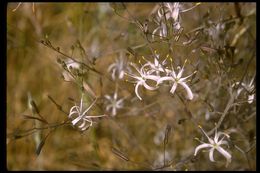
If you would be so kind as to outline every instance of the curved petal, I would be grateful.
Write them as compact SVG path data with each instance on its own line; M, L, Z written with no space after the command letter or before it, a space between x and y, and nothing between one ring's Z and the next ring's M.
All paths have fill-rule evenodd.
M109 71L107 72L111 71L112 68L115 68L116 64L114 63L109 66L107 71Z
M76 111L72 111L74 112L70 112L70 114L68 116L70 119L72 115L76 113L78 114L78 112Z
M164 76L166 77L161 77L161 78L157 80L157 85L166 80L174 81L173 80L173 78L168 76Z
M181 84L185 89L188 95L188 99L192 100L193 98L193 94L191 90L186 83L183 82L179 82L179 84Z
M225 150L221 147L220 146L216 148L227 160L229 162L231 162L231 155Z
M79 107L75 105L75 106L71 107L70 111L71 113L73 109L75 109L76 108L76 110L78 109L76 107L77 107ZM74 111L73 110L73 112L74 112Z
M198 151L201 149L211 147L213 146L210 144L205 143L203 144L202 144L196 147L195 151L194 156L196 156Z
M112 79L115 80L116 78L116 69L113 69L112 72Z
M80 130L84 131L89 128L90 125L87 125ZM92 125L92 124L91 123L91 125Z
M77 127L82 128L85 126L86 122L87 121L83 121L83 123Z
M209 155L210 161L215 162L214 157L213 158L215 148L211 148L209 152Z
M138 82L135 87L135 93L137 97L141 100L143 99L141 98L138 92L138 88L141 83L142 82Z
M153 80L157 82L160 78L160 76L151 75L147 75L146 78L147 79Z
M149 86L149 85L145 83L147 82L143 82L143 85L146 89L151 90L156 90L157 88Z
M152 33L152 39L154 40L155 33L161 28L159 27L157 27Z

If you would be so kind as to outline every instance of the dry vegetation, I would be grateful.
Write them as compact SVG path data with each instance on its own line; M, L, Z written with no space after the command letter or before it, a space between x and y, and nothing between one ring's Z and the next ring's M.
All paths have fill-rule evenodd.
M7 7L7 145L7 169L12 170L256 170L256 106L255 99L249 103L247 99L251 95L255 93L255 87L249 91L245 89L230 102L229 92L232 87L232 94L239 92L233 85L237 82L240 88L243 82L251 81L256 72L256 3L200 3L181 3L181 9L194 8L186 12L180 13L180 23L183 30L175 34L173 38L168 37L164 40L157 35L153 41L151 35L156 26L154 19L161 4L149 3L112 4L101 3L23 3L16 9L18 3L9 3ZM119 56L122 51L129 64L133 62L140 66L147 62L142 57L152 62L156 53L160 54L162 60L169 55L168 64L173 60L174 69L178 65L182 66L187 58L184 77L196 71L188 83L194 95L192 100L187 100L185 90L179 86L174 94L169 93L171 87L167 82L155 91L150 91L141 86L138 91L143 100L137 98L134 88L134 84L130 83L131 78L126 74L122 80L113 81L107 69ZM214 157L217 162L210 162L208 152L199 151L195 158L194 150L201 143L193 138L208 142L198 125L208 132L212 130L219 123L218 130L229 134L229 148L225 147L232 156L232 162L226 167L226 158L215 150ZM85 94L84 102L88 105L94 100L91 89L98 100L91 110L91 115L97 115L106 114L110 116L95 119L96 123L87 130L83 132L72 126L70 122L64 125L56 125L66 121L71 107L80 102L82 93ZM65 68L60 64L67 59L61 52L94 69L90 69L81 67L76 81L66 82L62 77ZM111 112L106 110L105 94L112 95L117 87L119 98L125 97L123 108L118 110L116 116L111 116ZM48 125L27 116L37 116L28 105L29 92L36 104L41 116L48 120ZM148 22L148 32L143 31L145 22ZM51 100L48 95L61 107L64 113ZM45 144L39 149L42 140ZM44 128L37 130L29 130L35 128ZM220 122L221 116L225 119ZM131 68L136 75L135 69ZM210 133L214 136L214 131Z

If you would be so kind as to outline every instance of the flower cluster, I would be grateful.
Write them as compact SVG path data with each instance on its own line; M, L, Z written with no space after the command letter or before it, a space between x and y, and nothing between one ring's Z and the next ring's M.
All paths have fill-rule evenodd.
M155 62L153 62L146 60L147 62L139 69L136 64L131 64L132 68L133 66L139 74L138 75L132 74L127 73L127 75L135 79L137 81L133 82L136 83L135 90L136 95L141 101L142 99L138 92L138 87L142 85L143 86L147 89L150 90L154 90L158 89L158 85L165 81L167 81L172 82L172 86L170 92L170 93L174 94L177 88L178 84L179 84L186 90L188 97L186 97L190 100L194 99L193 98L193 94L190 88L187 84L187 79L191 77L192 75L196 73L196 71L195 71L191 74L185 77L182 77L184 70L185 65L187 61L186 59L182 67L178 66L177 68L178 72L172 67L171 70L167 67L166 66L165 67L167 58L163 61L160 63L159 59L159 55L158 55L155 50L154 61ZM155 82L157 84L154 86L150 86L146 81L151 80Z

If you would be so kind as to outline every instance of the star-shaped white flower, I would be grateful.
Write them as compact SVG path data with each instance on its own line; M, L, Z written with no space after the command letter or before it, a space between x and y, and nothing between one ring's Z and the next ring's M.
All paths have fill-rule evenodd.
M191 75L184 77L182 77L183 71L184 71L184 67L187 61L186 59L183 66L181 69L180 68L178 74L176 74L173 68L170 74L170 76L168 76L162 77L157 80L157 85L164 81L169 80L167 81L172 81L173 83L173 85L170 91L173 95L175 91L178 85L178 84L182 85L185 89L187 93L188 97L188 99L192 100L193 98L193 94L191 90L187 84L186 85L186 80L194 74L196 73L196 71L191 74Z
M226 167L231 161L231 156L225 149L220 146L223 145L227 145L228 147L228 142L225 140L224 139L225 137L229 138L229 135L225 133L221 132L217 132L217 130L216 129L214 139L211 139L202 128L200 125L199 127L208 139L209 143L206 143L199 140L202 144L196 147L194 155L195 156L197 155L198 151L204 148L210 148L209 151L209 157L210 161L215 162L213 155L214 155L214 151L216 150L220 153L226 158L227 162ZM218 139L222 136L223 136L220 140Z
M144 64L143 67L143 68L148 67L150 68L147 70L147 74L151 74L155 73L157 75L155 76L160 76L160 72L166 72L166 69L162 66L166 64L166 61L167 57L164 61L163 60L161 64L159 61L159 57L160 57L158 53L157 55L157 51L153 52L155 53L154 57L154 61L153 63L149 61L145 60L148 62ZM144 57L143 58L144 60Z
M139 71L138 67L133 63L129 64L136 69L136 70L139 74L138 76L133 74L131 74L125 73L129 76L137 80L133 82L136 83L135 90L136 95L141 101L142 99L139 94L138 92L138 88L139 86L143 86L147 89L150 90L154 90L158 88L159 87L154 87L150 86L146 83L148 79L149 80L152 80L157 81L159 77L157 76L152 75L148 74L147 73L144 69L144 67L141 67Z
M107 115L90 116L87 113L95 103L97 101L95 100L87 109L83 110L83 94L80 102L80 106L74 105L76 106L71 107L70 112L68 116L70 118L75 119L72 122L73 126L77 125L82 131L86 130L88 127L92 126L93 123L92 118L97 118L106 116Z
M112 116L115 116L117 113L117 109L121 109L123 106L123 104L124 98L118 99L117 91L116 90L112 98L110 95L106 95L104 96L110 103L107 105L106 110L107 111L109 111L111 108L112 112Z
M116 59L115 63L112 63L108 68L108 72L112 72L112 79L115 80L116 78L121 79L124 77L125 71L131 71L130 67L129 67L127 62L125 61L123 57L123 53L121 51L120 56L120 57Z

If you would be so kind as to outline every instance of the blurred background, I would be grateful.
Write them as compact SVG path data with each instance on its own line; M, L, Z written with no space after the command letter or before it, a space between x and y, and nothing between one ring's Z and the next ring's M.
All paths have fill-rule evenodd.
M237 115L230 114L226 119L222 129L239 132L232 137L234 143L248 152L243 155L236 147L231 147L232 155L232 163L225 168L225 158L216 151L215 156L216 163L210 162L207 152L201 152L196 158L192 158L195 147L201 144L194 137L202 138L203 134L196 128L185 111L184 106L176 96L172 97L167 93L170 88L163 88L158 92L140 90L141 95L146 98L141 102L136 99L133 84L123 81L119 82L119 96L127 98L123 109L119 111L117 116L100 120L95 126L82 133L69 125L57 128L49 135L44 144L39 155L35 154L39 143L48 133L48 129L22 137L18 135L35 126L35 120L25 119L23 115L33 115L28 106L28 93L32 96L41 114L48 122L57 123L64 121L67 117L49 100L48 95L52 97L67 113L74 104L70 98L80 102L81 92L78 86L71 82L64 82L62 75L63 70L57 61L62 55L42 44L42 40L49 40L56 47L68 55L72 55L79 61L87 62L86 58L95 62L95 68L108 76L107 68L122 52L127 52L131 48L140 55L149 56L151 52L138 27L131 22L129 12L142 23L147 20L153 29L152 18L159 4L151 3L126 3L128 13L122 4L100 3L22 3L18 7L18 3L8 3L7 8L7 141L7 169L12 170L143 170L152 169L150 165L157 166L163 165L164 160L171 161L173 165L164 169L169 170L256 170L256 150L254 144L256 132L255 116L250 117L251 112L255 112L255 103L244 105L237 111ZM224 111L228 93L220 90L216 91L217 85L213 82L217 75L212 63L217 56L211 53L201 51L201 47L222 48L227 51L218 41L219 37L224 37L226 42L234 45L234 67L229 74L233 82L239 80L248 64L248 77L253 76L256 68L255 57L251 63L252 52L255 52L256 24L256 3L241 3L237 6L232 3L202 3L192 10L181 14L181 19L185 34L201 26L206 26L212 22L216 24L223 19L229 20L240 15L244 16L244 21L237 20L222 31L216 30L207 32L213 33L215 40L202 35L197 43L187 47L178 42L173 45L175 54L173 58L177 59L177 64L184 62L185 58L189 59L189 75L196 68L190 64L202 63L200 70L206 72L199 74L201 80L192 87L196 100L188 105L196 119L208 132L218 120L219 116L214 116L210 119L207 112L209 108L201 98L207 98L211 105L217 99L215 108L220 111ZM98 96L102 97L106 94L112 95L115 90L115 84L106 78L89 71L86 76L88 84ZM168 46L159 42L149 45L163 56L168 54ZM167 145L163 143L166 127L171 127ZM95 113L103 114L103 103L102 98L98 103L99 107ZM82 56L76 45L81 45L87 54L87 58ZM184 3L183 7L187 9L191 7L196 3ZM137 62L132 55L125 53L129 60ZM231 60L224 59L224 63L228 68ZM237 35L245 28L246 34ZM215 34L220 31L226 34Z

